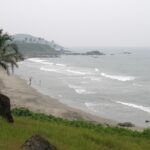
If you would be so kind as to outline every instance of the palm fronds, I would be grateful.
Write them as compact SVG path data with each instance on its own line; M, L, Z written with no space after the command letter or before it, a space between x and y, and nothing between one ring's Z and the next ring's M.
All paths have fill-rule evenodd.
M17 45L14 43L13 42L11 36L10 37L7 33L3 33L3 31L4 30L0 29L0 65L3 69L7 71L8 75L10 73L9 68L13 69L12 70L13 73L14 67L18 67L17 62L21 60L23 60L23 58L21 54L19 53Z

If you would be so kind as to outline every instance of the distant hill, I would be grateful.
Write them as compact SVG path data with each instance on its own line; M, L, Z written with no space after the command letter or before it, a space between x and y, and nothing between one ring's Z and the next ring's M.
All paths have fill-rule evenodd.
M26 57L35 57L44 56L42 57L49 56L56 56L62 53L64 49L63 47L57 44L52 40L53 41L48 41L43 38L39 37L35 37L31 35L25 34L15 34L17 35L13 35L12 37L14 41L18 46L18 47L22 54Z

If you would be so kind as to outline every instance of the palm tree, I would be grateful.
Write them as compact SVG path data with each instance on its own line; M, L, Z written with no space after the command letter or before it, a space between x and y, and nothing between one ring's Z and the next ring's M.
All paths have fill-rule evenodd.
M23 60L23 58L21 54L19 52L16 44L14 43L13 42L11 36L6 33L5 32L4 34L2 29L0 29L0 65L3 69L7 71L8 75L10 73L9 68L13 69L12 70L12 73L14 69L14 65L16 67L18 67L17 63L19 60Z

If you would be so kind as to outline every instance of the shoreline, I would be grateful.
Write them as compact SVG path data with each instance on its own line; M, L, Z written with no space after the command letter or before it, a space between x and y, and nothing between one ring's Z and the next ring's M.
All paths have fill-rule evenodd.
M89 121L102 124L108 126L117 126L117 122L110 119L108 119L94 115L91 114L75 108L73 108L62 103L58 100L50 97L51 96L44 95L32 87L27 84L25 80L15 75L12 75L8 76L4 71L0 69L0 90L2 93L7 95L10 99L12 108L19 107L17 108L22 107L27 108L32 111L34 112L43 113L48 115L52 115L56 117L60 117L65 119L74 120L82 120ZM129 129L141 131L145 128L137 127L138 126L130 128Z
M12 108L17 107L24 107L30 109L31 111L44 113L53 115L57 117L61 117L67 119L80 119L97 122L103 123L107 123L112 125L116 125L116 122L111 120L99 117L82 111L71 107L66 105L62 103L58 100L42 94L35 89L28 85L25 80L22 79L14 75L8 76L7 75L4 71L0 70L1 74L0 75L0 91L4 94L8 95L10 98L12 106Z

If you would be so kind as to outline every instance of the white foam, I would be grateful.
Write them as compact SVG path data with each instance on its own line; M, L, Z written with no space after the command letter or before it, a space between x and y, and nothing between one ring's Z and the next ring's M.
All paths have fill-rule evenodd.
M55 64L58 66L64 67L68 65L65 64Z
M88 79L89 82L89 80L94 81L100 81L102 79L99 77L95 76L91 75L93 76L86 76L82 77L84 79Z
M95 68L95 72L99 72L99 69L97 68Z
M27 61L38 62L42 62L43 60L39 58L30 58L26 60L29 60Z
M70 84L69 83L68 87L74 89L83 88L81 87L76 85Z
M86 92L86 90L84 89L75 89L76 93L81 94L85 94Z
M79 75L86 75L91 73L89 72L84 72L72 70L67 69L67 72Z
M56 69L52 69L43 67L40 67L40 70L44 71L53 72L58 72Z
M94 81L100 81L101 79L102 78L95 77L91 77L91 80Z
M53 63L49 62L46 61L39 58L30 58L26 60L30 61L42 64L49 65L53 65Z
M79 94L86 94L84 95L89 94L95 94L97 92L92 91L88 91L83 87L75 85L70 84L68 85L70 89L71 88L74 89L75 92Z
M90 94L96 94L96 92L92 91L88 91L84 89L75 89L76 93L81 94L87 95Z
M53 63L48 62L44 61L39 63L47 65L53 65Z
M135 77L131 76L123 76L113 75L109 75L105 73L101 73L101 76L112 79L121 81L125 82L126 81L130 81L135 79Z
M96 109L94 108L97 106L102 104L98 103L92 103L86 102L84 103L86 107L92 111L96 112L96 113L100 112Z
M128 107L132 107L138 109L139 109L145 112L150 113L150 107L146 107L141 105L137 105L132 103L128 103L120 101L116 101L116 103L128 106Z
M102 103L92 102L94 103L88 102L83 103L85 104L85 106L89 108L99 106L107 107L111 105L107 103Z
M94 107L98 105L97 103L93 103L85 102L85 106L89 108L90 107Z

